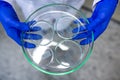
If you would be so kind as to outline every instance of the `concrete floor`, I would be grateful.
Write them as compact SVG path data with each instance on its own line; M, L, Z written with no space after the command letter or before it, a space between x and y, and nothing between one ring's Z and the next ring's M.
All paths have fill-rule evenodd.
M73 73L68 75L62 76L52 76L40 73L40 72L36 70L27 62L22 53L22 49L16 43L6 36L6 35L0 25L0 80L120 80L120 43L119 38L120 40L120 24L119 24L115 22L111 21L107 30L106 31L95 43L94 49L93 53L88 61L83 68L82 68L76 72ZM92 13L87 12L86 16L87 15L88 16Z

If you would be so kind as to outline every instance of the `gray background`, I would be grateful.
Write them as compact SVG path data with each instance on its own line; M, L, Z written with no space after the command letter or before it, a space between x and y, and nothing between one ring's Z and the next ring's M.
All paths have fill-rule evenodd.
M95 41L94 49L92 54L90 58L83 68L82 68L76 72L73 73L68 75L62 76L52 76L44 74L41 73L33 68L27 61L24 57L22 53L22 49L12 40L6 35L2 27L0 25L0 80L120 80L120 42L120 24L119 19L116 19L113 17L106 31L102 34L100 38ZM84 14L85 12L87 17L88 17L91 15L91 11L90 11L88 6L84 5L83 10ZM116 12L115 15L117 15L119 16ZM117 8L120 10L120 7Z

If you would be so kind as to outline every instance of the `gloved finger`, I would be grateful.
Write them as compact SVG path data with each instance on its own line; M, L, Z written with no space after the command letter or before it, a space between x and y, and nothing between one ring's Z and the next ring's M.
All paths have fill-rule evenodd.
M30 31L34 32L35 31L40 31L41 29L41 27L37 26L33 26L35 27L31 27L30 30Z
M90 33L88 32L82 32L84 33L80 33L78 34L74 37L71 39L76 40L86 38L88 38L86 37L90 35Z
M25 48L35 48L37 46L35 44L27 42L24 42L23 45Z
M86 37L80 42L80 45L85 45L91 43L93 40L94 39L93 36L94 35L93 32L88 32Z
M72 21L76 24L80 23L80 22L84 23L85 21L85 19L81 18L78 20L77 20Z
M23 35L22 33L22 38L25 39L38 40L42 38L42 36L37 34L28 33L24 33Z
M31 21L27 22L27 23L30 27L30 31L37 31L41 30L41 27L39 26L35 26L33 25L37 22L35 20Z
M30 26L36 23L36 22L37 21L33 20L26 23Z
M35 44L27 42L23 42L19 36L14 36L15 43L16 41L20 46L24 46L26 48L35 48L36 47Z
M93 40L94 42L93 33L91 31L91 35L88 36L81 41L80 40L80 45L85 45L90 44Z
M80 27L75 28L71 31L74 33L86 31L86 28L84 26L80 26Z
M92 42L92 38L88 38L83 40L80 42L80 45L86 45L91 43Z

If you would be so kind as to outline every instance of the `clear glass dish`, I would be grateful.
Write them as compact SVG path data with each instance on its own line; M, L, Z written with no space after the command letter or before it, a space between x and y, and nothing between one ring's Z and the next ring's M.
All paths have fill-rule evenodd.
M91 43L84 45L80 45L79 43L85 39L73 40L71 39L76 36L78 34L83 33L78 31L80 31L80 27L85 28L85 25L90 23L88 21L79 9L78 11L76 8L75 8L69 5L63 4L50 4L42 7L41 7L35 11L27 18L26 22L32 21L36 21L37 22L30 26L31 28L36 27L36 26L41 28L41 30L39 31L33 32L29 32L32 33L42 35L42 39L38 40L27 40L28 42L33 43L36 45L36 48L31 48L33 49L25 48L23 45L22 47L24 54L25 57L32 66L38 70L44 73L52 75L63 75L71 73L78 70L79 69L84 65L90 56L92 52L94 41L93 33L91 33L92 35L91 37L92 41ZM74 28L78 28L77 32L75 33L71 32ZM25 40L21 37L22 39L23 44ZM77 24L74 22L75 20L77 23ZM80 20L78 19L82 19L82 21Z

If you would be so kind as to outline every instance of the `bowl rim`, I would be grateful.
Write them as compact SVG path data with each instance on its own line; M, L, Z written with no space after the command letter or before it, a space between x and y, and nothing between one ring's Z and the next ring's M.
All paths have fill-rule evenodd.
M50 72L43 69L37 66L38 65L34 63L30 58L28 54L28 52L27 54L24 48L24 46L22 46L23 54L26 59L34 68L43 73L51 75L64 75L69 74L76 71L81 68L83 67L90 57L92 53L94 44L94 35L92 31L92 39L91 44L92 42L91 47L92 48L89 48L88 52L84 59L81 63L82 64L80 64L76 67L68 71L64 72ZM85 16L81 11L77 9L72 6L65 4L58 3L54 3L52 4L48 4L43 6L39 8L29 15L27 19L24 21L27 22L28 21L30 17L38 11L44 8L51 6L59 6L59 5L63 6L67 6L72 8L78 12L89 25L89 22ZM24 42L22 38L21 40L22 44Z

